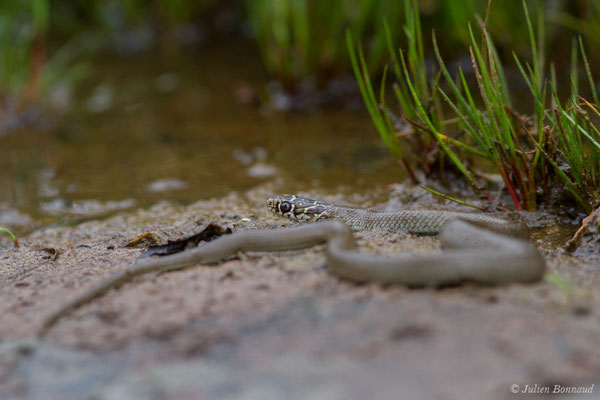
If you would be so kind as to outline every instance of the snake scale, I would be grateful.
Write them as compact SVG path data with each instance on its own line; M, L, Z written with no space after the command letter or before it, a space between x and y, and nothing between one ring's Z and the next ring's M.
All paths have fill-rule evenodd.
M501 284L511 282L533 283L542 277L545 269L543 257L529 242L529 233L525 224L511 222L482 214L464 213L428 210L410 211L378 211L337 206L292 195L284 195L268 199L267 206L273 213L292 220L318 223L289 228L269 229L240 232L225 236L197 248L168 256L140 261L107 278L62 306L45 319L38 331L38 336L42 336L63 317L76 309L137 276L149 273L179 269L198 264L210 264L233 256L240 251L279 251L305 248L326 243L326 261L329 271L340 277L359 282L397 283L408 285L445 285L470 281L485 284ZM356 251L352 230L380 228L406 231L418 235L439 235L444 251L420 256L407 256L387 257L367 255Z

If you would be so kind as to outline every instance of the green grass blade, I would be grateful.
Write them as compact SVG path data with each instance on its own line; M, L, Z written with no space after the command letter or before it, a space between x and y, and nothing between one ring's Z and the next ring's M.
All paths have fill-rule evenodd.
M352 39L351 33L347 29L346 36L348 51L355 76L364 102L378 133L388 148L398 157L404 159L404 155L401 147L396 145L391 138L392 132L389 131L381 111L377 103L374 92L370 83L370 79L362 51L361 46L357 47L359 51L357 56Z
M482 207L468 203L464 201L450 196L437 191L431 188L427 187L423 185L419 185L420 187L429 192L444 199L457 203L457 204L469 207L476 209L480 211L486 211L486 209Z
M579 45L579 49L583 60L587 78L593 98L595 104L600 104L598 96L596 87L592 76L590 67L585 50L583 44L581 36L580 35L578 39Z
M9 230L6 228L0 227L0 232L3 232L9 235L15 246L18 246L18 240L14 234Z

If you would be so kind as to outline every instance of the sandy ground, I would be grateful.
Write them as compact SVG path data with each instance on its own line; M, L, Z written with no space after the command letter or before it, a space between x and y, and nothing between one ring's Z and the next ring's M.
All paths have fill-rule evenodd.
M572 388L594 392L581 398L600 398L600 293L600 264L562 255L544 245L543 234L537 234L548 264L548 279L535 284L482 287L471 285L442 289L352 284L338 279L327 273L322 247L299 251L242 254L224 263L140 277L85 306L59 323L42 341L31 336L44 317L73 296L134 261L148 242L132 249L123 246L142 232L151 232L156 242L183 237L210 221L236 231L292 225L267 213L264 203L272 189L268 184L244 193L182 207L167 203L69 227L45 228L22 238L20 248L11 248L6 241L0 253L0 398L5 399L378 399L420 398L439 399L523 398L512 391L542 392ZM406 234L375 231L357 233L362 252L382 253L439 251L435 238L416 238ZM52 260L43 248L57 248L59 257Z

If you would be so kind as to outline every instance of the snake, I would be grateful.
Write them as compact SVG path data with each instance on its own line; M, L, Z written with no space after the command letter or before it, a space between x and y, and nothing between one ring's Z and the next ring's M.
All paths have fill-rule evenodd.
M401 284L409 286L440 286L471 282L487 285L507 284L511 282L532 283L542 278L545 270L545 262L539 251L529 243L529 232L526 224L507 220L481 213L469 213L433 210L413 210L381 211L340 206L292 195L280 195L267 200L267 208L278 216L301 222L317 222L291 227L243 231L223 236L199 247L163 257L141 260L108 277L61 306L45 318L37 331L37 336L42 337L60 320L71 312L140 275L180 269L199 264L212 264L231 258L239 252L297 250L325 243L326 268L333 274L344 279L357 282L377 282L383 284ZM422 255L377 256L365 254L357 250L353 230L382 229L405 231L417 235L438 235L443 251Z

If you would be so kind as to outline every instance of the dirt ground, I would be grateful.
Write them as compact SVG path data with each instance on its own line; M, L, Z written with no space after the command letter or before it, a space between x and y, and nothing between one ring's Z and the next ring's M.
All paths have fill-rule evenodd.
M562 254L545 240L552 230L539 230L534 239L546 257L549 271L545 280L535 284L488 287L469 285L441 289L352 284L327 273L322 247L277 253L246 253L219 264L139 277L74 312L54 327L42 341L32 337L43 318L67 300L138 259L147 241L133 248L123 246L138 235L149 231L156 242L183 237L210 221L235 231L293 225L267 213L264 199L273 194L273 187L266 184L250 191L184 206L163 202L145 210L137 210L68 227L44 228L21 238L21 247L13 248L3 240L0 257L0 399L397 399L402 398L467 399L524 397L528 389L531 397L545 396L544 391L591 390L574 398L600 398L600 264L592 259L587 261ZM375 231L356 233L362 251L376 253L439 251L435 238L416 238L407 234ZM59 250L56 260L44 248ZM565 396L549 394L553 399Z

